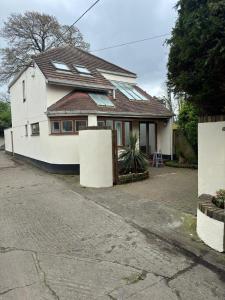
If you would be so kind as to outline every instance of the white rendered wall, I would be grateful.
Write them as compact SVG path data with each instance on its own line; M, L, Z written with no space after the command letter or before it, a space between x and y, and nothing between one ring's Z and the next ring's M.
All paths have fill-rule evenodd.
M166 119L165 121L157 121L157 150L162 152L162 154L167 155L172 155L173 150L172 149L172 142L173 134L172 123L172 119L171 117L167 123Z
M197 232L199 236L207 245L216 250L222 253L225 249L224 248L224 222L221 222L209 217L203 213L198 209L197 212Z
M46 111L48 107L55 103L66 95L70 93L73 89L74 88L68 87L59 86L53 85L47 85L47 104Z
M47 96L46 91L46 83L44 75L41 72L39 68L35 65L34 67L29 67L20 77L14 84L10 89L10 95L12 118L12 127L22 126L42 120L48 120L45 114L46 110L46 100ZM26 101L23 103L22 81L25 80L25 89Z
M47 105L47 98L49 101L49 105L54 99L58 100L70 91L62 88L62 93L59 89L52 87L47 89L45 77L36 65L35 68L28 68L10 89L10 93L12 116L12 124L13 136L14 152L21 155L46 162L56 164L79 164L79 156L78 147L79 135L50 135L50 125L46 115ZM39 122L40 130L40 136L31 136L30 124ZM9 137L9 131L6 131L6 150L11 151L8 145L11 145L11 137ZM23 104L22 85L22 81L25 80L26 100ZM28 137L25 133L25 125L28 125Z
M94 187L98 188L103 187L111 187L113 184L113 178L112 155L112 131L107 129L103 129L99 130L81 130L79 133L79 142L80 164L80 185L88 187Z
M111 74L106 73L102 72L100 73L108 80L112 80L125 82L130 83L136 83L136 78L124 76L122 76Z
M88 126L97 126L97 115L88 115Z
M11 152L12 152L12 145L11 134L12 128L9 128L4 130L4 134L5 150Z
M199 123L198 126L198 192L199 196L202 194L208 194L215 195L216 191L225 188L225 131L222 131L223 127L225 127L225 122L210 122L208 123Z

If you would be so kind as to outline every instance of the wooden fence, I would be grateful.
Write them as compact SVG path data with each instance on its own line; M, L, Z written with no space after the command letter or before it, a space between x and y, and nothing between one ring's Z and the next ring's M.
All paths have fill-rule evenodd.
M225 114L223 115L203 115L199 117L199 123L214 122L216 122L225 121Z

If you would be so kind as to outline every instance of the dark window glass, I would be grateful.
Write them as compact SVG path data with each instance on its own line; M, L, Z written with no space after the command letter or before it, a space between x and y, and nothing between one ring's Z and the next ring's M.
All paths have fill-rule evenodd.
M73 121L71 120L64 120L66 121L62 121L62 131L65 132L73 132Z
M28 136L28 127L29 126L25 125L25 136Z
M25 89L25 80L23 80L22 83L22 90L23 98L23 102L27 101L26 100Z
M105 125L105 121L98 121L98 127L104 127Z
M113 120L106 120L106 126L111 128L112 130L113 128Z
M52 133L60 133L60 121L52 121L51 123L51 127Z
M39 123L35 123L31 124L31 131L32 135L39 135L40 133L39 127Z
M85 120L77 120L76 123L76 131L78 131L83 128L87 127L87 121Z

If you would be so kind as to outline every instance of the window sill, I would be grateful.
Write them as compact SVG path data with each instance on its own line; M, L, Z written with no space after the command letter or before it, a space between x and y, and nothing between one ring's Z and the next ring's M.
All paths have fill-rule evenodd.
M41 134L39 133L35 134L34 132L33 134L30 135L33 136L39 136Z

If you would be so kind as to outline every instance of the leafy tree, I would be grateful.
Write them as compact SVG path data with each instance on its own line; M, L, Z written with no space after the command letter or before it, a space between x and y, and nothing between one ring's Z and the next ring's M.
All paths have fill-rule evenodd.
M10 104L8 100L8 96L5 94L1 94L0 97L0 133L2 136L4 129L10 127L11 125L11 113Z
M198 133L197 135L198 129L198 113L196 108L190 103L186 101L182 103L180 111L178 117L178 125L181 130L182 130L184 135L187 139L193 148L196 154L197 154L198 139Z
M168 64L168 78L169 84L175 94L179 94L184 95L186 100L198 107L200 113L215 114L221 113L225 111L225 27L225 0L179 0L176 7L178 12L178 18L175 27L172 32L172 37L167 41L170 46L170 50Z
M6 83L12 77L27 65L33 55L43 52L51 48L63 45L70 45L78 47L85 50L89 50L89 44L85 42L80 31L74 26L61 25L55 17L50 15L44 14L37 12L26 12L23 14L11 14L6 22L5 22L0 34L7 42L8 46L0 49L1 60L0 73L0 80L1 84Z

